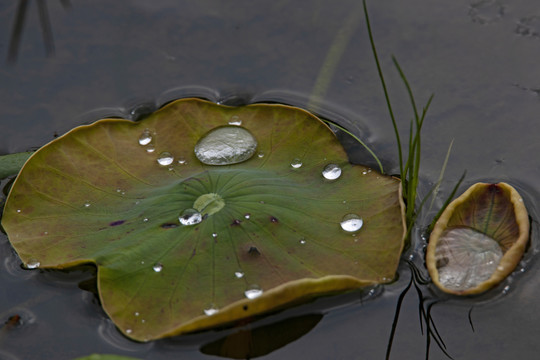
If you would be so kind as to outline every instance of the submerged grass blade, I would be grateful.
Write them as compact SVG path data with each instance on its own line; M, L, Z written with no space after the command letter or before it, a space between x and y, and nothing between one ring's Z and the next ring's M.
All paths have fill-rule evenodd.
M19 153L4 155L0 156L0 179L3 179L9 176L16 175L20 170L26 161L34 152L23 152Z
M368 152L374 159L377 163L379 167L380 172L384 174L384 172L383 167L381 162L374 152L359 138L351 132L349 131L345 128L333 122L326 120L322 119L322 121L329 125L330 125L334 126L347 134L353 138L367 150Z

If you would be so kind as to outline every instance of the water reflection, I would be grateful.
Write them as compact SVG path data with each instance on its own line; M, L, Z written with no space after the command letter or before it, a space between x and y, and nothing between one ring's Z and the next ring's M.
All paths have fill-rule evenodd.
M323 318L323 314L309 314L283 320L279 322L253 328L249 325L231 334L201 346L200 351L205 354L236 359L250 359L268 354L298 339L306 334L314 328L319 322Z
M19 0L17 7L15 19L10 40L7 59L8 63L15 63L17 59L19 46L23 32L27 11L29 4L29 0ZM53 56L55 52L54 41L46 0L36 0L41 30L46 53L47 56ZM66 9L71 6L70 0L60 0L61 5Z

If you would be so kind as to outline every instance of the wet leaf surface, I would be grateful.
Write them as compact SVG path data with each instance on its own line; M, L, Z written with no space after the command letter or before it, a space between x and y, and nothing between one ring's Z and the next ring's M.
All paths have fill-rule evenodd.
M142 341L199 330L248 318L294 304L314 296L389 281L394 277L403 245L403 211L398 180L350 163L342 147L325 124L305 111L281 105L255 105L233 108L193 99L175 101L139 122L110 118L74 129L36 152L25 165L14 184L5 207L2 223L14 248L28 268L64 268L83 263L95 263L98 267L98 288L103 308L126 336ZM217 128L237 127L239 123L258 142L245 147L253 154L232 165L204 165L193 150L209 132ZM322 174L329 164L333 164L330 179ZM222 137L223 150L235 145ZM229 159L221 153L213 156Z

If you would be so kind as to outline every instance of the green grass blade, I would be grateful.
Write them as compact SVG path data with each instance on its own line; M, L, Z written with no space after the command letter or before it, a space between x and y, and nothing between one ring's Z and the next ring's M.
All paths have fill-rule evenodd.
M363 5L367 28L368 34L378 73L383 89L387 106L392 122L396 138L398 150L399 162L400 170L400 174L403 175L403 159L401 143L400 137L392 107L390 101L389 96L384 78L377 53L370 23L369 18L366 2L366 0L363 0Z
M446 208L450 202L453 198L457 190L466 176L466 169L454 187L452 191L445 201L443 205L439 211L436 215L428 228L428 231L431 232L436 223L440 217L442 213Z

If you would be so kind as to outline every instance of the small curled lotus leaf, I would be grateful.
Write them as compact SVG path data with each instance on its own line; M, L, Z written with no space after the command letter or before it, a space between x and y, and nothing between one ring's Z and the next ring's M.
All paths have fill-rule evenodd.
M344 291L391 280L395 275L403 245L405 228L399 180L350 163L344 150L334 134L321 120L304 110L282 105L260 104L238 107L228 107L197 99L182 99L170 103L139 122L120 119L105 119L75 129L49 143L31 156L15 180L5 207L2 222L12 245L27 267L64 268L84 263L97 264L97 282L101 304L116 326L129 338L144 341L231 324L281 309L319 295ZM194 149L200 139L229 124L231 118L238 119L251 136L232 134L233 144L256 139L256 145L244 146L253 154L264 153L263 157L237 158L229 164L226 156L217 166L200 162ZM340 226L343 216L352 212L363 219L363 228L353 233L343 231ZM330 182L321 175L327 164L336 164L343 170L340 178ZM165 152L175 160L164 166L155 159ZM253 285L259 290L255 299L245 298ZM294 169L290 162L296 158L302 159L302 167ZM211 157L220 157L222 153L209 151Z
M520 195L510 184L500 182L495 184L483 183L475 184L459 197L449 204L437 222L430 236L426 257L426 261L430 276L437 287L448 293L459 295L472 295L484 292L501 282L514 270L525 252L529 239L529 220L527 211Z

